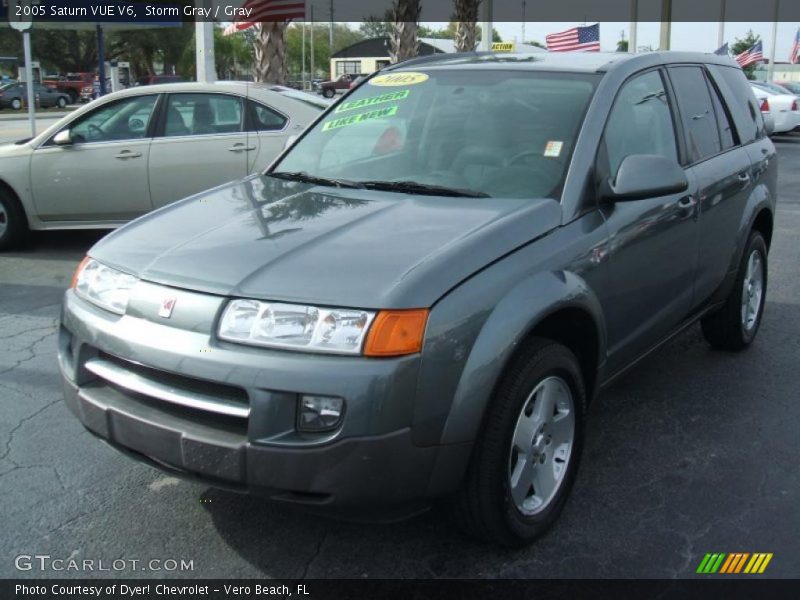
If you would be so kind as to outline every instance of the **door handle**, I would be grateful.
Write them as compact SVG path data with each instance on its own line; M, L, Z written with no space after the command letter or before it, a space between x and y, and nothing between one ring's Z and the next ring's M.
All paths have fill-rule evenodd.
M256 147L252 146L246 146L243 144L236 144L228 149L228 151L233 152L248 152L256 150Z
M138 158L142 157L142 153L127 151L123 151L115 156L116 159L123 160L134 158Z

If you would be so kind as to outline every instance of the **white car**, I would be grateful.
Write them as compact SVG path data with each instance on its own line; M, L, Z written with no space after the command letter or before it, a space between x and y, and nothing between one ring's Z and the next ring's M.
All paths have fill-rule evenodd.
M328 104L313 95L260 84L228 82L214 84L190 83L158 85L128 89L105 96L70 114L32 139L0 146L0 250L18 242L27 230L95 228L113 228L157 208L190 195L264 170L285 146L288 140L302 132Z
M757 84L751 83L751 86L759 102L762 103L766 98L770 110L774 119L774 134L791 132L800 126L800 99L796 96L786 93L782 94L776 93Z

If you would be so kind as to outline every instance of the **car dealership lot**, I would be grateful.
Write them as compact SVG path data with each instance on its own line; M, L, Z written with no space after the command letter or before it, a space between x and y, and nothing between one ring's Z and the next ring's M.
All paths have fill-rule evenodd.
M795 507L800 488L800 451L797 359L800 343L800 134L777 139L780 161L780 197L771 259L768 301L761 333L752 349L740 355L711 352L696 327L651 356L601 396L590 411L586 451L576 486L561 519L547 536L528 549L511 552L473 543L449 523L445 506L410 521L388 525L347 524L316 517L173 478L133 462L94 439L67 410L61 398L55 360L55 334L61 295L77 262L101 233L37 234L24 250L0 256L0 483L4 500L0 568L2 577L83 576L80 571L16 571L13 557L36 554L93 561L96 575L234 577L650 577L692 576L705 552L774 552L765 576L798 576L800 515ZM193 561L193 571L159 572L132 570L97 572L100 560L107 569L115 559Z

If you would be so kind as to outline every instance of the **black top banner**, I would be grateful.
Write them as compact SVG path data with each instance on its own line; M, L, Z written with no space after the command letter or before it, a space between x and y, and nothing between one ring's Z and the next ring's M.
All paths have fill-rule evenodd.
M238 20L282 21L290 13L296 21L312 20L312 9L316 21L356 22L371 19L391 21L392 0L94 0L0 0L0 19L16 18L35 22L166 23L194 21L228 22ZM800 26L800 0L663 0L559 0L551 1L529 0L483 0L477 20L486 20L485 5L490 4L492 22L566 22L627 21L654 22L661 21L684 22L795 22ZM421 11L418 20L429 22L453 20L455 0L419 0Z

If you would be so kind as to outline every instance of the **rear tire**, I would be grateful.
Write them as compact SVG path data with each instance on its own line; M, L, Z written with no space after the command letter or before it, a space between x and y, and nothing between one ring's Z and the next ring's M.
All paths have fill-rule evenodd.
M768 256L765 240L759 231L754 231L750 234L733 288L721 309L703 318L701 324L704 337L713 348L722 350L739 351L750 345L757 334L761 321L766 300Z
M322 95L326 98L333 98L335 94L335 91L327 88L323 90Z
M16 198L6 190L0 188L0 251L4 251L15 247L20 243L28 229L28 224L23 210Z
M67 102L65 98L63 97L59 97L57 103L58 108L63 109L67 106Z
M22 102L19 98L15 98L11 100L11 108L16 111L18 111L22 109Z
M549 340L534 337L513 361L496 389L477 440L464 484L455 501L455 513L463 528L477 538L509 547L518 547L531 543L552 525L562 510L575 477L581 455L586 397L581 371L575 355L568 348Z
M71 89L67 91L67 93L70 99L70 104L75 104L77 101L79 96L78 93Z

